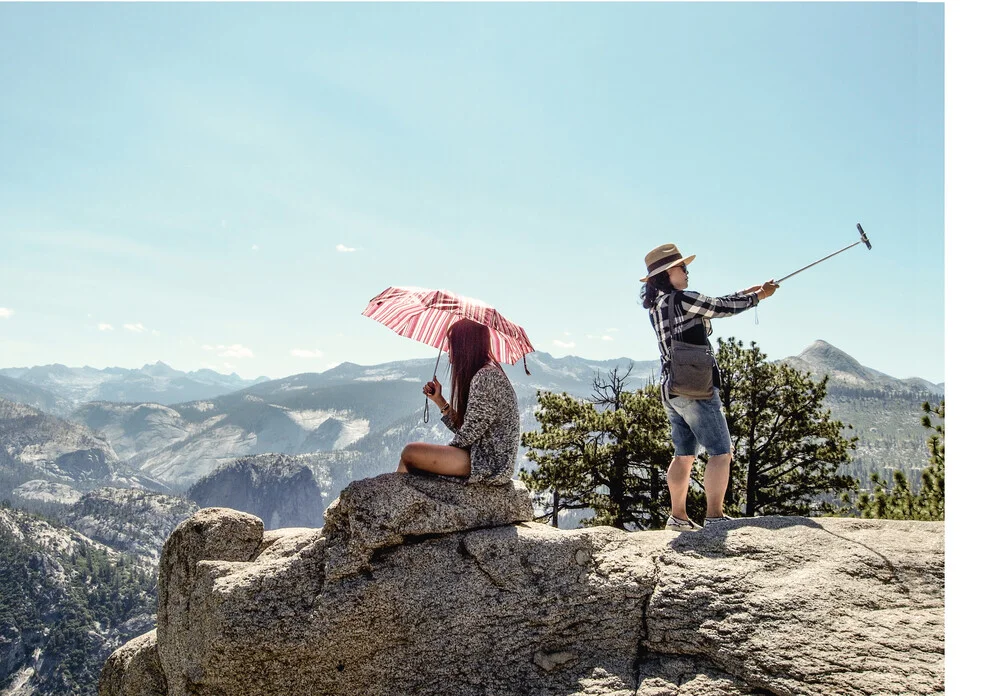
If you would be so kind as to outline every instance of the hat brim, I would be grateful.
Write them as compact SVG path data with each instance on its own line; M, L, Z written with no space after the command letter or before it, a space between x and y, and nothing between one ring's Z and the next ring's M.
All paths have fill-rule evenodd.
M692 255L685 258L674 262L640 279L640 282L647 282L651 277L665 272L672 268L682 264L685 265L689 265L695 259L696 255Z

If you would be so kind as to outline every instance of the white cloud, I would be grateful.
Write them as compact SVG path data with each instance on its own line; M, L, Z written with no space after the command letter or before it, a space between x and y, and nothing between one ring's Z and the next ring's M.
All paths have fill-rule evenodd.
M125 324L124 327L126 330L137 333L142 333L148 330L140 323L134 324Z
M319 350L297 349L293 349L289 352L292 356L302 358L318 358L323 356L323 352Z
M561 348L570 348L575 347L575 342L569 341L570 342L565 342L557 339L553 339L553 344Z
M0 307L0 318L6 319L12 316L14 312L8 308Z
M603 335L600 340L607 341L612 341L615 339L611 336L607 335Z
M103 332L106 331L113 331L114 329L113 325L105 323L99 323L98 325L98 329Z
M606 331L610 333L613 332L617 332L620 330L617 328L607 328Z
M227 346L222 344L213 345L204 344L201 346L203 350L216 352L217 357L242 358L253 358L252 350L240 344L235 344Z
M336 251L344 253L348 253L356 251L356 248L348 247L343 244L336 244Z
M259 246L255 244L253 244L250 250L255 252L259 250Z
M225 348L222 352L218 353L218 357L246 358L253 357L252 350L239 344L234 344Z

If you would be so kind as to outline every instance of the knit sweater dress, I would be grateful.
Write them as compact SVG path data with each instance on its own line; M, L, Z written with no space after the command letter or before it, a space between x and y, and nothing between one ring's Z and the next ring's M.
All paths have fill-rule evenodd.
M469 450L471 464L471 474L466 478L461 479L469 482L502 485L510 482L513 477L520 437L520 423L516 395L506 375L498 365L491 363L479 369L471 380L465 416L461 428L456 428L450 411L440 419L455 435L449 445Z

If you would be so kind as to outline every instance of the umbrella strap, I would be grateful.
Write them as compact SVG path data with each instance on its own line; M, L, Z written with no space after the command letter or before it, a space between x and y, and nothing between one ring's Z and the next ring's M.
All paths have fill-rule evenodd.
M429 422L429 398L425 395L425 406L424 410L423 421L425 424ZM434 374L432 380L436 378L437 370L440 362L440 358L443 351L443 342L442 345L439 349L439 355L438 355L434 370Z
M522 357L524 368L526 375L531 375L531 374L527 367L526 360L526 355Z

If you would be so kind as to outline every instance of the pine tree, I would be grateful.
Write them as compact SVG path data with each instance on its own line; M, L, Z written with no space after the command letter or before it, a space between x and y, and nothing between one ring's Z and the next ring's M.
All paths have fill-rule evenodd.
M931 407L929 401L922 404L923 415L921 421L923 426L933 432L928 438L929 464L921 472L921 487L918 493L913 493L902 471L894 470L892 486L876 474L872 474L873 493L861 493L858 497L858 508L863 518L906 519L933 521L943 521L945 512L944 490L945 476L945 453L944 436L945 403L943 399L936 407ZM931 416L941 419L939 423L932 423Z
M536 470L521 472L521 478L532 491L545 497L546 516L557 527L559 510L591 509L595 514L583 524L604 524L624 529L645 529L662 527L669 512L669 495L664 474L673 452L669 442L669 424L659 399L659 389L653 384L634 391L625 389L632 366L622 375L613 369L607 377L595 376L594 392L590 400L577 399L566 394L538 393L540 410L535 415L542 429L522 434L522 444L529 448L527 458L537 464Z
M856 447L857 437L847 439L841 433L845 425L832 419L830 410L824 407L828 378L813 382L808 372L801 372L786 365L766 361L766 356L754 342L744 349L742 341L731 338L718 341L717 357L722 378L720 396L733 444L733 459L726 499L726 512L748 516L773 514L798 515L837 510L832 501L840 494L857 489L857 480L838 471L850 461L850 451Z

